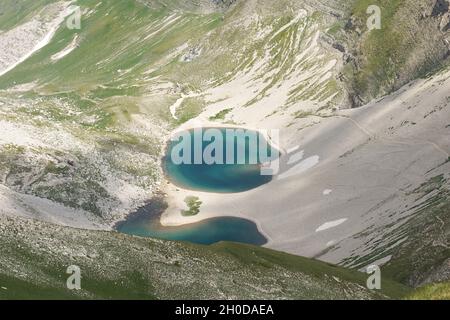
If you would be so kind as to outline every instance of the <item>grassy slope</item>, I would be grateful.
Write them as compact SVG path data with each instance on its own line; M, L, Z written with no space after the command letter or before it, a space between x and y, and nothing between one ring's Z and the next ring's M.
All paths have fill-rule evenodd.
M26 61L0 79L0 88L7 88L14 84L28 83L38 79L40 84L46 85L41 90L49 94L70 91L93 98L105 99L112 96L128 95L138 95L142 92L138 89L143 87L143 73L148 70L188 39L208 32L214 25L218 18L218 14L206 15L199 15L187 13L179 13L181 20L176 22L170 28L161 28L168 17L174 13L167 9L153 10L133 1L105 1L96 7L98 1L86 0L79 0L76 4L87 10L96 8L92 14L83 16L81 30L71 30L62 26L49 44ZM50 61L50 57L66 47L77 33L82 39L78 48L62 59L55 62ZM119 70L128 70L132 69L124 75L120 75ZM145 39L147 35L151 35L155 31L155 36Z
M434 1L418 0L354 0L350 5L346 2L347 12L345 18L328 31L339 42L347 46L347 52L350 58L343 71L350 92L354 97L354 102L358 105L368 102L373 98L381 96L394 91L410 81L425 76L429 73L447 64L449 50L444 41L445 33L440 31L439 27L442 16L431 16ZM369 15L365 12L370 5L380 6L382 18L381 30L367 31L366 21Z
M2 0L0 7L0 30L7 30L19 24L24 20L33 15L39 10L46 4L54 2L50 0L23 0L19 1L15 0Z
M425 202L419 206L413 217L407 222L405 226L401 227L399 232L408 235L407 241L393 250L393 259L384 268L385 272L391 277L403 283L416 286L425 282L443 281L440 269L443 268L450 262L450 247L448 247L450 231L450 191L446 182L442 175L434 177L414 191L418 196L428 198Z
M445 283L439 283L426 286L422 288L418 289L411 294L407 296L407 299L412 300L450 300L450 282Z
M158 177L159 171L158 163L161 143L160 138L164 131L153 132L130 125L132 116L139 115L142 120L151 123L165 123L170 117L168 107L176 97L166 94L154 95L143 101L148 85L148 79L162 74L144 74L150 69L156 69L179 59L180 53L173 55L175 50L188 40L195 40L213 28L219 19L219 13L201 14L175 12L180 18L172 24L163 27L174 12L169 8L150 9L134 1L104 1L97 7L98 1L82 0L76 2L84 10L96 9L89 15L83 14L81 30L70 30L63 25L57 32L50 43L14 69L0 78L0 90L23 84L34 83L34 88L26 92L0 92L0 101L3 107L0 111L0 120L8 120L21 126L30 125L39 132L63 131L78 140L71 150L62 150L58 147L42 149L10 146L0 149L1 172L10 178L1 182L17 191L50 199L69 206L86 210L105 218L110 214L110 209L104 207L105 199L117 204L118 198L106 187L110 174L150 193ZM78 36L78 48L57 62L50 58L71 43L75 36ZM74 160L77 168L73 171L67 166L61 170L52 170L64 158ZM77 145L90 145L96 152L79 151ZM2 25L9 28L14 27L5 20ZM49 182L56 178L61 182L55 185ZM41 1L35 5L41 7L47 2ZM23 18L22 22L32 17L31 13ZM18 172L30 172L18 176ZM39 10L33 6L34 14ZM33 181L32 185L28 185L27 181ZM161 78L161 82L170 80ZM29 133L37 137L41 135Z
M213 84L223 83L238 72L250 67L265 56L265 47L270 48L272 56L268 71L277 71L266 87L271 88L280 78L286 77L290 65L296 63L294 57L300 53L294 50L291 41L305 41L317 28L314 24L323 24L326 18L317 13L272 37L275 33L293 18L303 5L287 0L277 3L262 1L241 2L232 10L225 14L221 12L203 14L174 9L175 5L159 6L157 1L144 1L152 4L148 8L135 1L103 1L101 5L96 7L97 2L90 0L78 0L77 4L87 10L95 8L95 12L83 18L81 30L71 30L61 27L50 44L0 79L0 89L37 80L40 86L37 91L42 94L55 95L68 91L83 98L102 100L102 105L115 96L146 96L150 78L160 76L161 80L180 84L183 90L207 89ZM293 91L292 103L300 98L296 91L304 89L303 99L316 93L323 101L337 92L333 81L329 80L320 88L315 87L308 90L300 87ZM177 54L176 50L185 44L204 48L200 57L189 63L179 62L182 51ZM79 47L61 60L52 63L50 57L68 45L77 33L81 39ZM329 57L315 57L318 61L310 61L302 66L305 70L329 61ZM245 27L246 14L259 13L258 24L254 22ZM272 32L264 37L258 37L258 31L271 26ZM171 24L164 25L172 15L178 15L180 19ZM130 106L114 106L117 114ZM297 27L305 27L304 34L298 35ZM166 111L172 101L165 102ZM119 70L128 71L120 75ZM257 10L251 6L259 6Z
M29 298L46 299L86 298L113 299L123 298L152 299L209 299L214 298L271 299L367 299L398 298L408 293L410 289L384 278L381 292L365 290L366 275L320 262L252 246L227 243L222 243L209 247L139 238L108 232L84 231L45 224L35 221L11 219L0 217L0 239L3 245L0 250L0 288L0 298L7 299ZM82 270L82 291L71 292L65 289L66 267L76 264Z
M110 219L111 211L121 202L111 186L120 183L109 183L112 176L149 194L154 188L161 173L158 164L162 142L166 131L198 115L206 105L204 97L186 98L177 111L178 121L171 117L169 107L184 93L205 89L227 81L241 71L249 69L263 59L269 51L272 56L263 70L256 76L265 78L265 87L261 95L277 88L278 82L285 78L295 64L302 72L321 67L332 58L325 55L307 56L304 61L296 61L295 57L308 47L308 40L324 23L324 17L319 14L313 15L272 36L295 17L302 4L295 1L285 0L281 3L266 1L239 2L231 11L225 13L221 10L204 12L196 6L186 4L180 7L176 3L166 6L157 1L110 1L77 0L83 11L81 30L70 30L63 25L59 28L51 42L28 59L0 78L0 120L6 120L20 126L29 125L40 133L29 133L34 137L57 130L73 136L76 141L71 149L61 150L58 145L53 148L0 148L1 175L10 177L1 183L21 193L27 193L91 212L104 219ZM330 78L320 85L303 82L290 92L289 104L314 96L323 102L338 92L334 79ZM77 35L77 48L60 60L53 61L51 57L66 48ZM194 47L203 49L201 55L189 63L180 62L180 57ZM53 170L55 165L67 162L66 158L75 160L76 170L67 166ZM7 91L14 87L33 83L33 88L23 92ZM260 15L258 21L244 27L249 14L256 12ZM271 28L271 32L261 38L257 36L261 28ZM96 151L77 150L77 146L83 144ZM31 11L21 18L22 23L32 17ZM8 24L5 20L4 27L11 28L17 24ZM47 1L42 1L35 4L41 8ZM142 127L142 123L155 125L149 128ZM135 118L142 120L139 124L134 123ZM163 90L156 89L161 85L167 88ZM16 172L31 171L21 175ZM274 77L267 78L270 71ZM299 41L299 47L292 46ZM282 113L285 106L279 106Z

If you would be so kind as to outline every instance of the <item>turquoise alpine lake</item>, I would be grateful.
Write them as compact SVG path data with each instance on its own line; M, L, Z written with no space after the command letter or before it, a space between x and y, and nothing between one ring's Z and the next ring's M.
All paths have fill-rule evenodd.
M202 128L182 132L169 142L163 160L163 168L168 179L174 184L184 189L218 193L232 193L248 191L272 181L272 175L262 175L261 168L262 164L270 162L279 157L279 151L269 144L261 132L240 129L222 128ZM207 245L223 241L237 242L258 245L267 244L267 239L260 233L255 223L249 220L235 217L223 217L207 219L203 221L177 227L166 227L161 225L160 220L161 215L167 207L163 199L158 198L129 216L126 221L117 224L117 231L124 233L139 236L170 240L186 241L194 243Z
M264 245L268 240L259 232L256 224L249 220L232 217L211 218L200 222L176 227L166 227L161 225L160 220L160 215L154 210L155 202L151 206L147 206L140 209L135 213L129 216L126 221L119 223L116 228L119 232L137 236L154 238L168 240L185 241L199 244L208 245L223 241L237 242L256 245Z
M185 189L218 193L232 193L248 191L272 181L272 176L261 174L261 166L278 158L279 151L269 144L263 135L258 132L249 130L229 128L201 128L183 132L169 142L163 162L164 170L169 180L176 185Z

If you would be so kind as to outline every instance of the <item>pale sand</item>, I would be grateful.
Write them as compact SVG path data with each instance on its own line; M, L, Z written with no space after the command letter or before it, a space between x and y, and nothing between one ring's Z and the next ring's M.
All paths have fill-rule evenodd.
M162 225L173 226L196 222L212 217L229 216L241 217L255 221L261 231L269 238L268 247L306 256L316 256L331 245L340 244L333 250L319 257L324 261L338 262L363 245L362 241L344 241L371 226L386 225L401 218L401 214L378 219L386 210L398 208L413 200L407 197L405 192L398 192L408 187L413 188L428 180L425 173L444 163L450 155L450 142L448 129L450 114L447 98L450 87L449 73L438 75L432 80L420 80L394 94L360 109L340 111L336 116L322 119L320 123L302 130L282 129L282 134L287 136L279 147L283 150L303 151L303 160L315 156L320 158L319 162L305 171L282 180L274 179L269 183L247 192L231 194L206 193L181 189L169 183L164 188L168 195L169 208L161 218ZM184 198L191 195L198 196L203 203L199 214L194 217L183 217L180 212L185 208ZM212 124L203 115L177 129L184 130L197 127L228 126L223 124ZM328 222L344 218L348 219L344 223L320 232L315 231ZM252 123L252 115L250 111L246 117L240 117L243 123ZM270 128L274 124L269 121L259 128ZM323 190L334 190L325 198ZM388 204L383 204L386 199L392 199ZM444 165L442 171L448 170Z

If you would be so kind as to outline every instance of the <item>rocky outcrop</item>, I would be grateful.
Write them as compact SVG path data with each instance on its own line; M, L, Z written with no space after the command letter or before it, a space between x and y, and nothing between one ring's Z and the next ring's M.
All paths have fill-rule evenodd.
M229 7L237 1L235 0L211 0L211 2L218 6L223 8L227 8Z
M437 0L434 5L431 15L431 16L435 17L443 14L448 13L449 9L449 4L448 0Z

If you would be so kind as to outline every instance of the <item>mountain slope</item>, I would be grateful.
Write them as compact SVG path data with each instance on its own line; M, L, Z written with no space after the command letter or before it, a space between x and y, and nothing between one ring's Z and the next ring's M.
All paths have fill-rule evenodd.
M179 243L137 238L109 232L86 231L56 226L29 220L13 219L0 216L0 239L3 244L0 249L0 298L28 298L32 299L63 298L91 298L186 299L379 299L400 297L409 292L408 288L383 278L382 291L371 291L365 288L366 275L326 264L321 262L293 256L256 247L234 244L220 244L210 247L197 246ZM70 291L66 289L67 269L71 264L81 267L82 282L80 291Z
M377 0L344 1L347 8L345 15L331 29L329 34L343 52L345 64L341 76L348 88L352 105L356 107L366 104L372 99L391 93L411 81L435 72L444 66L448 66L450 53L450 14L447 0L397 0L393 1ZM372 4L379 7L381 11L381 29L368 31L366 24L369 17L367 10Z
M439 283L441 284L436 284L427 286L423 288L417 290L409 296L408 295L408 299L413 300L449 300L450 298L450 292L449 283Z
M333 74L337 61L334 53L324 49L319 42L320 31L325 27L327 17L302 3L287 0L284 4L267 1L240 1L224 12L222 7L206 12L190 9L199 7L193 3L165 6L157 1L105 1L101 2L81 0L76 2L83 12L81 30L71 30L49 13L68 8L69 2L40 3L42 7L29 14L0 36L0 43L8 47L8 39L18 39L17 48L35 48L34 44L45 38L50 42L37 51L13 50L9 57L0 60L10 67L30 54L31 56L0 77L1 101L0 113L2 144L0 152L3 159L2 182L22 205L20 211L36 217L29 209L31 196L48 199L68 207L92 222L77 224L86 227L112 224L146 201L162 181L159 159L163 143L172 128L195 117L206 107L211 115L231 107L242 113L253 112L255 122L271 117L280 123L294 119L299 112L330 108L341 99ZM19 37L30 20L40 24L44 33L32 33L27 37ZM38 216L65 224L78 225L65 217L53 217L39 210ZM59 26L54 35L40 22L44 18ZM236 90L242 90L245 82L245 93L236 94Z
M383 28L369 33L365 28L367 1L296 1L292 0L205 1L113 0L43 1L26 1L26 10L18 10L13 1L6 1L0 19L0 102L0 218L5 242L2 279L21 288L29 284L64 293L58 271L69 262L60 256L56 244L65 243L68 255L82 255L82 265L95 275L86 280L102 289L118 279L117 274L109 276L102 266L115 265L114 254L147 272L128 275L125 262L114 272L124 273L137 297L177 297L178 291L168 287L173 273L156 287L139 287L140 280L153 282L165 272L161 269L154 273L141 254L134 260L122 247L125 243L156 244L154 249L172 257L171 244L188 255L209 255L202 271L191 276L192 264L177 275L200 287L199 278L229 256L214 249L178 244L125 237L112 232L82 231L15 219L17 215L79 228L111 230L113 225L160 191L168 193L169 209L162 221L180 222L180 206L191 192L167 184L160 165L164 144L172 130L204 125L230 125L281 130L280 147L284 150L282 172L270 184L240 195L197 194L203 203L200 214L183 222L215 216L232 215L254 219L270 239L268 247L358 269L374 262L381 265L388 276L412 286L449 279L448 225L449 173L449 74L447 63L448 14L435 6L443 1L373 1L383 9ZM274 291L255 288L255 278L244 289L222 281L218 290L213 279L205 293L197 287L185 297L275 297L298 298L372 297L349 277L351 292L320 274L313 281L301 262L301 268L286 273L301 290L297 291L286 281L279 285L274 270L259 269ZM82 7L82 29L69 30L63 22L71 3ZM98 242L98 252L107 252L100 261L83 257L86 249ZM28 274L29 261L35 259L41 263L34 271L44 276L42 281ZM118 293L92 291L82 293L89 297L117 297ZM269 259L269 251L253 249L264 255L264 265L288 268ZM66 234L83 241L79 248L63 239ZM298 150L296 165L288 165L291 150ZM176 262L163 257L161 264L176 269ZM251 276L249 268L235 278L236 282ZM40 246L46 247L57 254L42 254ZM234 259L231 271L242 265ZM35 228L44 234L41 242ZM27 247L15 254L16 246ZM347 110L365 103L363 108Z

